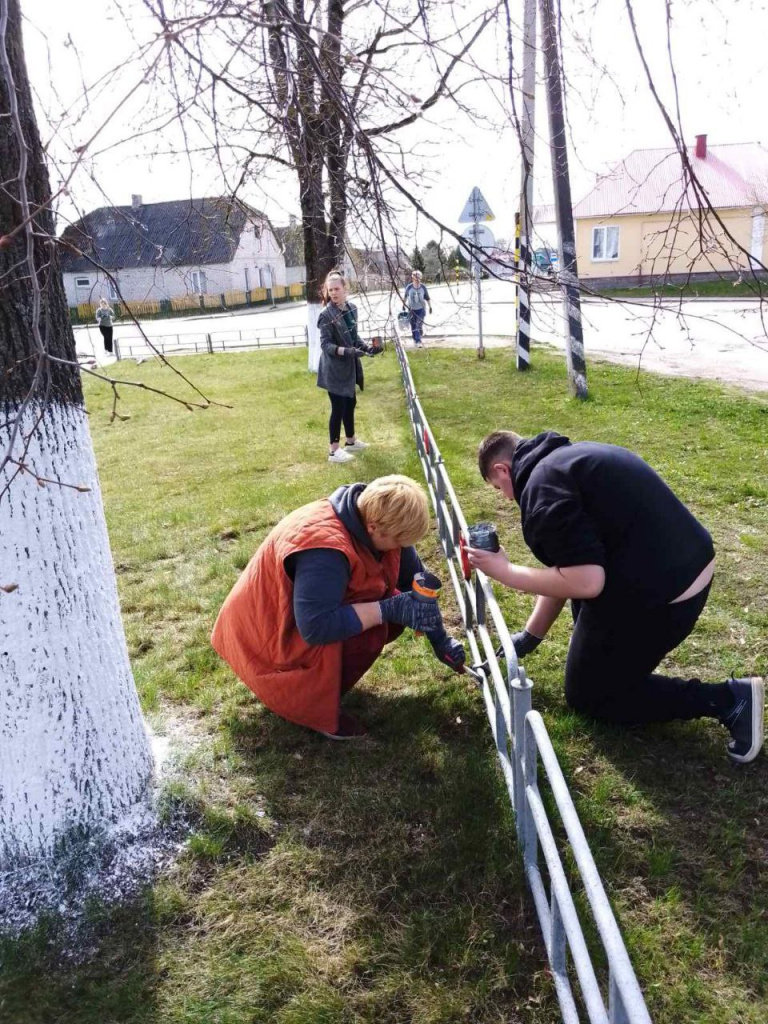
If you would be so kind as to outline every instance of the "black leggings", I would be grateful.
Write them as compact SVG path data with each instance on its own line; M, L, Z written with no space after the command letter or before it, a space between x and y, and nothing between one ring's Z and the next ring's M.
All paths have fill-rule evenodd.
M111 353L113 350L113 326L108 326L100 325L99 328L104 340L105 350Z
M328 392L331 405L331 412L329 420L329 434L331 444L339 443L342 420L347 437L352 439L355 435L355 425L354 421L357 396L344 396Z
M565 691L569 706L592 717L619 723L638 724L705 717L717 717L731 706L732 698L726 684L718 685L707 684L695 679L672 678L653 673L659 663L691 633L706 603L710 589L708 585L703 591L686 601L648 610L625 612L621 618L597 611L589 603L572 601L575 624L566 662Z

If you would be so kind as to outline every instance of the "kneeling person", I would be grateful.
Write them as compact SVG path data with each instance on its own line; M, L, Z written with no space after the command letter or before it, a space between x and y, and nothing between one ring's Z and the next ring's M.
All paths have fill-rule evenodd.
M363 723L341 708L341 699L376 661L385 644L396 638L407 627L426 634L439 661L461 673L466 656L462 644L446 635L437 603L417 600L411 592L413 577L424 568L413 546L429 529L429 506L424 490L413 480L395 474L364 484L341 485L331 496L302 507L285 517L268 535L229 594L219 614L212 635L212 646L262 702L279 716L338 740L365 735Z
M756 676L716 684L667 676L656 671L661 661L691 633L707 601L714 573L715 553L709 533L646 462L625 448L592 442L574 442L552 431L527 438L502 430L484 438L477 458L482 477L520 508L523 540L546 569L510 564L504 552L491 553L469 548L469 562L501 583L538 598L525 630L512 638L519 659L535 650L569 598L572 606L574 629L565 666L565 696L571 708L607 721L637 724L709 717L719 720L729 731L728 756L741 764L756 758L763 744L764 682Z

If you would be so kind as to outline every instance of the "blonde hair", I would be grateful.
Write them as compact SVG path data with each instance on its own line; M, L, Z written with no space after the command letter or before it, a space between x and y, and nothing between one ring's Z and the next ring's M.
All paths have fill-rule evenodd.
M425 536L429 529L430 520L428 499L422 487L410 478L403 475L389 475L373 480L360 495L357 504L358 511L365 525L375 523L404 547L412 545Z
M348 284L341 271L331 271L326 277L321 290L321 297L324 306L327 306L331 300L328 290L329 283L333 279L339 279L346 292Z

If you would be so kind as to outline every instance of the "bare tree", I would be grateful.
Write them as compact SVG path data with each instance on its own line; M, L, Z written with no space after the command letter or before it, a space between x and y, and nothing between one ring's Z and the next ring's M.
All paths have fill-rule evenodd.
M392 168L406 153L394 139L400 130L415 124L445 97L457 102L466 57L497 13L495 5L465 14L464 23L444 25L442 33L433 31L431 21L441 6L433 0L426 0L412 14L391 0L362 0L354 5L338 0L310 4L300 0L270 0L248 7L234 1L188 0L169 16L161 0L144 0L158 19L163 39L168 41L169 80L176 91L176 108L206 119L219 160L225 150L247 152L238 169L237 189L271 163L294 173L301 212L305 259L311 368L316 368L319 351L316 327L321 285L329 270L342 266L350 252L349 221L351 209L358 229L367 223L369 234L387 254L395 234L391 205L383 192L398 174ZM435 81L425 99L414 96L403 82L406 61L427 63ZM399 265L395 255L389 267L394 281ZM400 196L411 199L401 185Z

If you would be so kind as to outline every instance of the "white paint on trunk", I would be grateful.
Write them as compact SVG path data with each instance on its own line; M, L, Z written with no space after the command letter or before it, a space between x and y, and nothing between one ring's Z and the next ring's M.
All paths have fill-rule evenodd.
M317 373L319 365L321 351L320 346L320 333L317 325L317 321L323 307L320 303L307 302L307 309L308 354L308 368L310 372Z
M153 762L128 659L100 491L86 415L81 407L51 403L46 407L25 459L38 476L91 488L87 494L53 484L41 486L29 474L18 475L0 502L0 585L16 585L14 592L0 594L0 869L49 853L72 830L119 823L148 801ZM25 415L24 434L32 433L39 411L33 408ZM9 478L0 474L0 491Z

